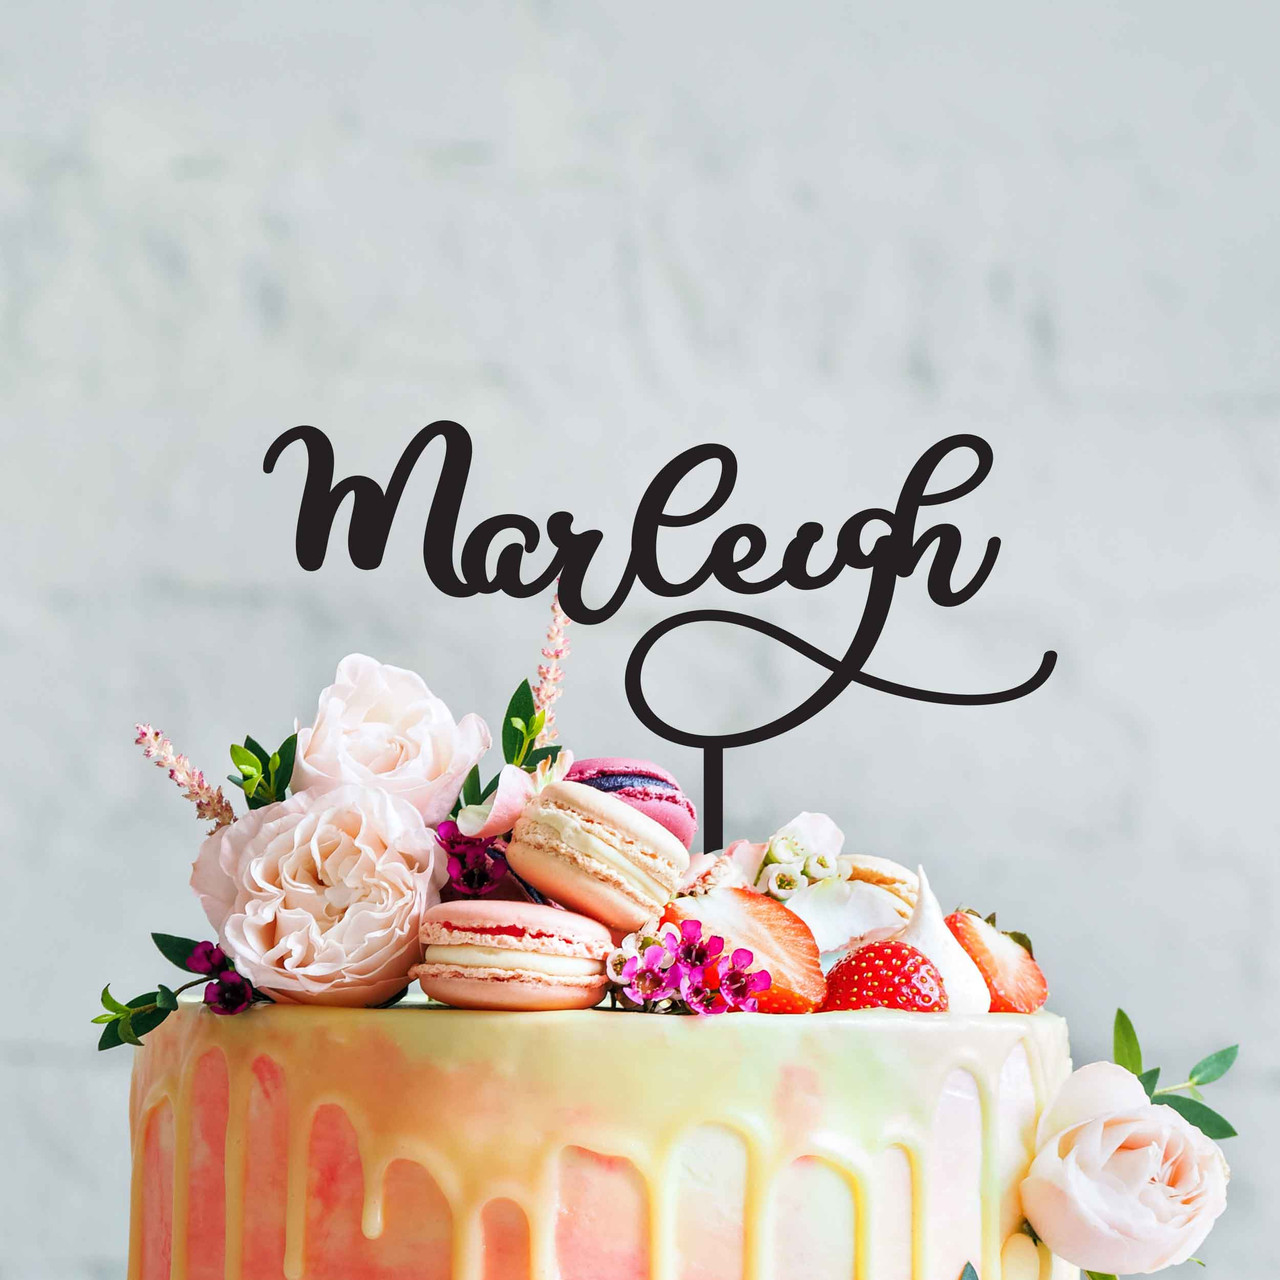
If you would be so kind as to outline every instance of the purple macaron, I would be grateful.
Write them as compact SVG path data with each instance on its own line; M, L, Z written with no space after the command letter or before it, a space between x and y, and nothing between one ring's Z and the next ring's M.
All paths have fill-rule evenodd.
M610 793L660 824L684 844L686 849L690 849L697 830L697 815L692 801L685 795L674 777L651 762L624 758L591 758L575 762L566 776L568 780Z

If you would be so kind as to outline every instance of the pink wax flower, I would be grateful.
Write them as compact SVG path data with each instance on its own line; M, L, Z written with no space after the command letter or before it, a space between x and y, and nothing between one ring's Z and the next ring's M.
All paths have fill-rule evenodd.
M728 961L721 961L719 975L719 990L732 1008L745 1012L755 1012L759 1009L757 996L771 986L771 976L767 970L750 970L755 956L749 949L737 948Z
M682 922L678 939L671 944L675 962L689 972L700 971L715 962L724 950L724 938L714 936L704 939L701 935L701 923L696 920L690 919Z
M708 970L701 968L685 969L681 978L679 995L692 1013L702 1016L710 1016L728 1011L731 1005L721 990L708 984ZM724 940L715 939L723 944Z
M221 947L210 941L201 941L196 944L186 962L186 968L191 972L199 974L215 975L227 969L230 962Z
M212 981L206 985L204 992L204 1001L211 1011L220 1015L234 1015L242 1012L250 1006L255 995L253 985L240 974L234 971L224 970Z
M506 876L508 868L505 857L495 849L495 837L477 838L463 835L456 822L448 820L440 823L436 830L437 840L446 853L449 884L454 891L466 897L480 897L492 893Z
M675 965L672 950L662 942L648 944L639 954L631 956L622 968L620 976L624 996L639 1005L670 999L675 993L685 971Z

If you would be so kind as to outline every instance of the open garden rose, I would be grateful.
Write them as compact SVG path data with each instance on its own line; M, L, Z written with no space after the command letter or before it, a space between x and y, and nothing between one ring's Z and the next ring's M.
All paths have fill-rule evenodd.
M338 665L335 682L321 693L315 724L299 731L292 785L294 791L313 790L348 783L377 786L410 802L431 826L447 817L461 789L465 776L492 744L485 721L473 713L456 723L448 708L414 672L383 664L362 654L351 654Z
M1042 1117L1037 1135L1039 1151L1021 1188L1023 1208L1029 1223L1054 1254L1083 1269L1120 1274L1147 1274L1187 1260L1194 1254L1225 1207L1228 1166L1219 1147L1170 1107L1151 1103L1136 1075L1112 1063L1094 1063L1077 1070L1065 1083L1052 1107Z
M404 800L378 788L349 785L326 791L299 793L282 802L265 806L214 832L202 843L190 879L227 955L253 984L276 1000L338 1005L377 1005L407 986L409 969L420 960L419 923L424 911L439 901L439 891L447 876L445 854L419 812Z

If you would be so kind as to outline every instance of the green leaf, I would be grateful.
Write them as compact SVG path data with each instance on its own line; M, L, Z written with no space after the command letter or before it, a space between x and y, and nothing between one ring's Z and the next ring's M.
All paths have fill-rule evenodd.
M983 919L985 923L993 927L997 927L997 912L992 912Z
M98 1043L98 1050L101 1051L120 1046L123 1042L120 1036L118 1020L114 1019L104 1027Z
M1143 1073L1141 1048L1131 1020L1122 1008L1116 1010L1113 1033L1113 1055L1115 1063L1140 1077Z
M519 730L522 736L527 736L530 731L524 720L518 717L512 717L509 722L514 727Z
M1203 1101L1203 1095L1199 1089L1193 1084L1188 1084L1188 1096L1197 1101Z
M960 1276L959 1280L980 1280L972 1262L966 1262L963 1270Z
M1237 1044L1210 1054L1195 1065L1191 1070L1189 1078L1192 1083L1198 1085L1208 1084L1219 1079L1227 1073L1235 1063L1240 1048Z
M1090 1280L1117 1280L1117 1277L1111 1273L1104 1273L1092 1271L1085 1271L1085 1276Z
M122 1004L111 995L108 984L103 989L100 998L101 1003L104 1008L116 1014L123 1013L127 1007Z
M237 744L232 744L229 749L232 761L245 777L249 778L261 776L267 761L266 757L259 759L257 753L244 746Z
M143 1013L133 1015L131 1019L132 1027L135 1034L139 1039L160 1025L173 1011L166 1008L158 1007Z
M1030 957L1034 959L1034 952L1031 940L1026 933L1019 931L1007 931L1006 935L1021 946L1026 951Z
M522 729L517 729L512 721L519 720L522 726L532 720L536 713L536 709L531 688L528 681L524 679L518 687L510 700L503 719L502 744L504 760L508 763L514 763L525 742L525 736Z
M499 785L501 778L500 774L494 777L485 787L478 798L477 803L481 803L489 799L496 791Z
M171 1011L178 1008L178 1002L176 994L169 988L163 984L158 984L156 1003L159 1008Z
M535 748L529 751L523 762L523 767L530 772L544 759L548 759L554 762L562 748L560 744Z
M107 1024L115 1021L118 1015L111 1012L107 1012L91 1019L91 1024Z
M1161 1071L1160 1067L1154 1067L1140 1074L1139 1079L1143 1086L1149 1099L1151 1099L1154 1095Z
M284 799L291 785L295 762L297 741L297 733L289 736L281 745L277 753L279 760L279 764L276 774L276 783L275 788L277 800Z
M247 807L251 810L255 810L271 804L274 800L264 778L260 778L254 784L251 790L249 785L244 786Z
M261 771L266 772L268 767L269 757L265 749L254 739L250 736L246 735L244 743L245 748L253 753L260 765Z
M141 1040L138 1034L133 1028L131 1015L126 1014L117 1019L115 1025L120 1039L123 1043L140 1046Z
M151 936L154 943L163 956L177 967L189 971L187 962L198 943L194 940L183 937L153 932Z
M480 777L478 766L473 766L464 781L461 796L463 805L479 804L482 799Z
M545 726L546 714L544 709L539 709L528 729L528 735L532 738L536 738L541 732Z
M1175 1094L1165 1094L1156 1098L1154 1102L1171 1107L1208 1137L1215 1140L1236 1136L1237 1132L1226 1119L1201 1102Z

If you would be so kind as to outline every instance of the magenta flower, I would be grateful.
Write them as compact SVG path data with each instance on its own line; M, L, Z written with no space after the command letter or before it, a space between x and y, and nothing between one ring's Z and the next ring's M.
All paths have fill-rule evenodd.
M220 1015L233 1015L242 1012L250 1006L255 994L252 984L242 975L232 970L224 970L212 981L206 985L204 992L204 1001L211 1011Z
M701 938L701 924L698 920L688 919L681 923L679 940L674 943L673 954L677 963L689 971L703 970L717 960L724 948L724 939L716 936L705 939Z
M707 985L708 970L703 968L693 968L684 970L681 980L679 992L680 996L692 1013L699 1015L712 1015L726 1012L731 1006L720 990Z
M186 968L191 972L199 974L216 975L229 967L229 961L224 951L215 942L201 941L196 944L186 962Z
M671 950L663 943L651 943L638 954L631 957L622 968L620 976L624 995L637 1005L668 999L675 994L683 972L674 962Z
M444 820L436 829L436 837L447 856L447 866L450 886L458 893L466 897L481 897L493 892L505 876L508 869L505 857L494 849L494 839L463 836L456 822Z
M734 951L728 961L721 961L719 990L731 1008L746 1012L756 1012L758 1008L757 995L771 986L771 976L767 970L750 971L754 957L750 950L739 948Z

